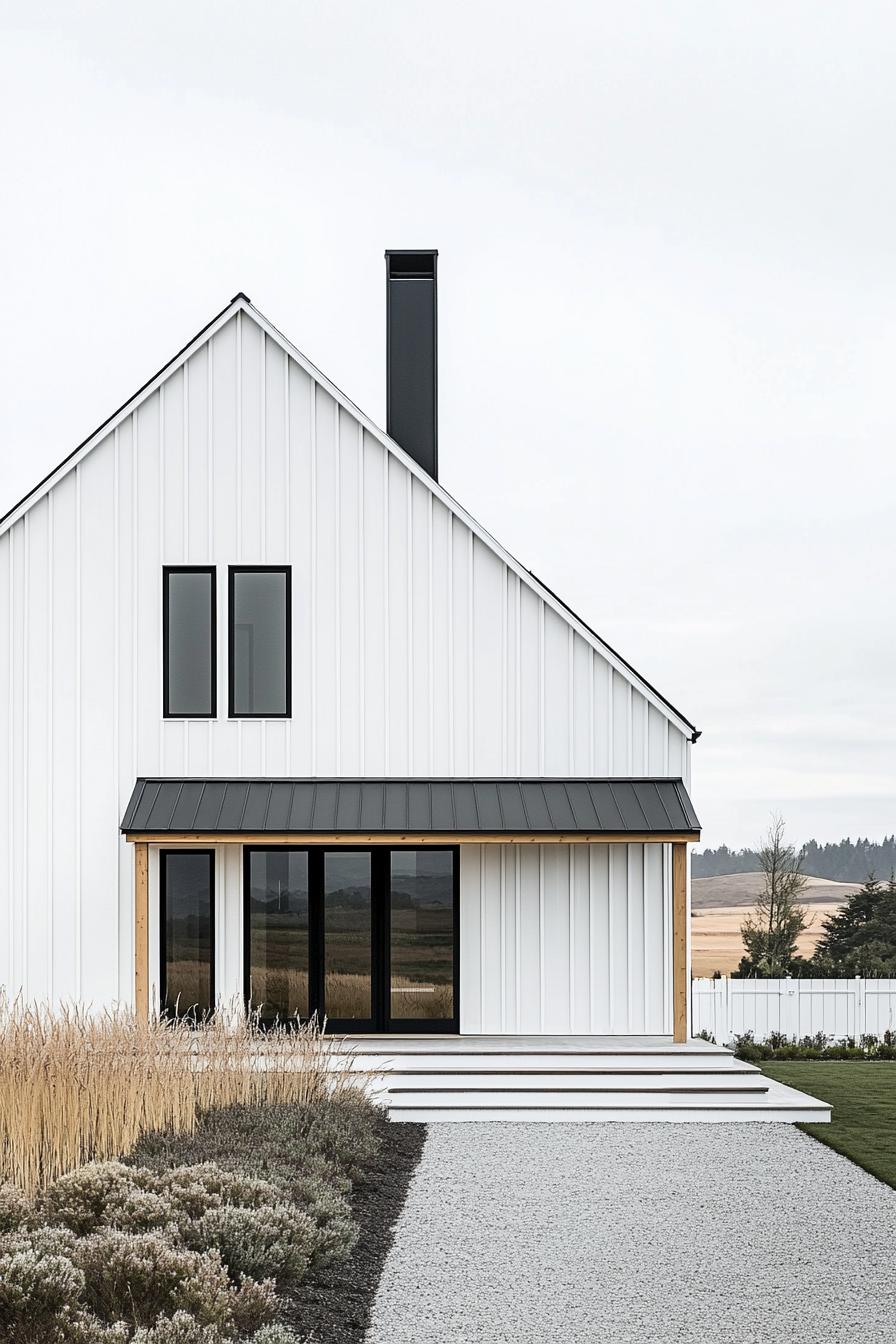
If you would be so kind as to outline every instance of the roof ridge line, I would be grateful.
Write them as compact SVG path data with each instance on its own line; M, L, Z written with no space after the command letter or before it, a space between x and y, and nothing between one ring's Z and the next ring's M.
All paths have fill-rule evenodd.
M203 340L215 325L221 321L232 310L236 311L244 302L251 306L251 302L241 291L211 319L127 399L89 434L16 503L0 517L0 532L6 522L25 505L46 485L50 485L56 475L105 431L113 427L113 423L144 395L156 381L166 376L180 360L184 358L194 345Z

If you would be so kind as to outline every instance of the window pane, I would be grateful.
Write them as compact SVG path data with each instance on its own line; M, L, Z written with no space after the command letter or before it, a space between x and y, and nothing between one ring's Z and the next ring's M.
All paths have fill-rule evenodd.
M264 1019L308 1018L309 1012L309 901L307 853L284 850L275 852L251 851L249 862L249 968L251 1005L260 1010Z
M213 577L208 571L170 572L166 575L167 587L167 624L166 637L167 659L167 700L165 711L168 716L211 716L214 712Z
M212 968L213 957L212 856L206 853L182 852L163 855L165 988L163 1008L172 1013L200 1015L210 1010L213 1005Z
M452 1019L454 1015L453 969L454 963L454 854L450 851L423 849L412 851L393 851L391 857L390 914L391 957L390 1014L392 1019Z
M370 1019L372 1015L372 930L371 859L369 853L326 853L324 861L325 1013L330 1019Z
M234 571L231 620L232 664L233 683L231 689L233 716L250 715L284 716L287 712L287 579L285 570L260 572Z

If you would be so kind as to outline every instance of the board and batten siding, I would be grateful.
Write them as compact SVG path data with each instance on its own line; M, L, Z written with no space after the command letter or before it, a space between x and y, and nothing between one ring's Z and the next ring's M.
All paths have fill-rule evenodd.
M136 775L664 775L689 777L689 737L658 700L573 625L449 505L245 311L238 311L0 536L0 629L10 633L0 650L0 866L7 892L0 948L0 983L31 998L130 1001L133 975L133 855L117 830ZM293 712L290 720L227 720L227 565L240 563L292 565L293 619ZM216 564L218 719L166 721L162 715L162 565Z
M462 1033L581 1034L661 1034L671 1032L670 952L671 924L668 846L658 844L568 845L514 845L486 844L461 847L460 912L460 1027Z

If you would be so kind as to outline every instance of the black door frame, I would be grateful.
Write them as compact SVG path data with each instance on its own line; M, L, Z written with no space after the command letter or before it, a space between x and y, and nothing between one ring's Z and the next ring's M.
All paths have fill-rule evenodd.
M309 914L309 1015L322 1015L325 1005L324 855L328 853L361 853L371 855L371 994L373 1015L366 1019L327 1019L328 1029L341 1033L372 1034L459 1034L459 917L460 847L456 845L433 845L433 849L451 853L453 860L452 904L453 998L453 1017L449 1019L392 1019L390 1013L391 953L390 924L391 900L389 858L393 852L419 850L427 847L416 845L261 845L243 846L243 932L244 996L247 1007L250 1002L250 870L251 854L257 852L289 852L306 853L308 858Z

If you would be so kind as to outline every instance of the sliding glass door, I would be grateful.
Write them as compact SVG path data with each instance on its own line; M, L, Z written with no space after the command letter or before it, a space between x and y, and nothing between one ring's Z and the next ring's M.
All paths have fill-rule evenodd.
M253 1002L263 1004L266 1015L283 1020L309 1016L309 865L307 852L281 848L249 851L246 867L245 935L247 963L251 968Z
M399 1031L405 1023L450 1021L455 1018L455 856L453 850L392 850L389 855L389 927L388 931L389 971L389 1020Z
M316 1012L335 1031L455 1031L457 1027L457 853L456 849L376 847L370 848L259 848L246 850L245 884L246 954L246 998L265 1021L304 1019Z
M373 933L372 864L370 852L328 851L323 853L322 933L321 946L323 977L322 1009L329 1021L342 1027L358 1030L371 1030L377 1028L373 992L374 952Z

